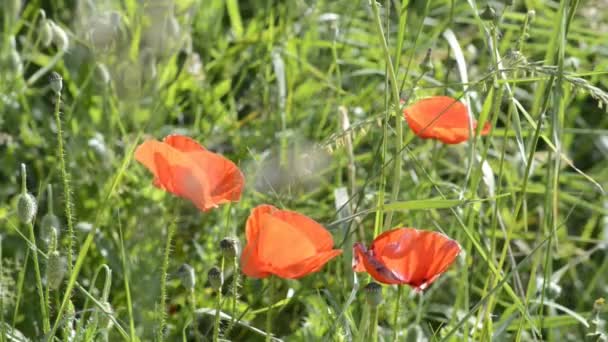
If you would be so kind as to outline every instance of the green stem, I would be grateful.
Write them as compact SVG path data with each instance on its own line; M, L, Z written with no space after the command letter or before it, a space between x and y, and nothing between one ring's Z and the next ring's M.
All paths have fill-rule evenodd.
M398 320L400 308L401 298L403 290L403 286L399 285L398 288L397 297L395 305L394 315L393 328L393 341L397 341L398 333L399 329L398 328Z
M173 222L169 225L166 239L165 250L162 268L161 273L160 296L160 301L158 309L160 315L159 324L157 332L157 341L163 341L164 337L164 330L166 315L165 311L166 301L166 287L167 273L172 242L173 236L175 231L175 227L176 223Z
M192 326L194 333L195 341L199 342L200 341L201 341L199 333L197 317L196 316L196 308L195 293L194 288L191 288L189 292L190 292L190 301L192 312Z
M237 298L238 296L239 276L238 259L236 255L235 255L233 259L233 273L232 292L232 296L231 327L235 322L237 314Z
M272 334L271 335L272 327L272 313L274 294L274 277L271 275L269 278L268 290L269 296L269 305L267 310L266 321L266 336L265 340L266 342L270 342Z
M215 342L219 341L220 319L221 306L222 296L222 287L220 284L220 288L217 291L216 304L216 308L214 324L213 341ZM220 269L220 273L223 278L225 260L223 256L222 256L221 260Z
M59 91L56 95L56 100L54 114L56 123L58 146L58 154L60 162L61 174L63 185L65 213L66 217L68 232L68 245L66 253L67 259L68 274L72 274L73 264L73 245L74 237L73 220L71 192L69 174L66 167L64 145L64 141L62 129L62 123L60 115L61 94Z
M26 225L28 226L31 242L30 248L33 250L32 256L33 256L34 267L36 280L36 285L40 302L41 310L43 321L43 332L46 334L50 329L50 323L47 310L47 303L45 299L40 270L37 249L36 241L33 226L31 222Z
M378 5L375 0L370 0L373 11L376 27L378 34L380 37L386 61L393 99L393 105L395 112L396 140L395 152L396 150L393 178L391 201L396 201L399 191L401 175L401 169L402 159L399 155L403 148L403 134L402 119L400 111L400 99L398 85L395 70L391 58L389 49L382 26ZM392 212L389 212L385 225L390 226L392 218Z
M369 322L370 325L369 330L369 337L368 341L377 342L378 338L377 334L378 314L378 307L375 307L371 308L371 316L372 316Z

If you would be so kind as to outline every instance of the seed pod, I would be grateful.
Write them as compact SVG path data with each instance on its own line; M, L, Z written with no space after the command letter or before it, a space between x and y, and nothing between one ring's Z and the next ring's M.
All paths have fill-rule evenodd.
M59 252L55 250L49 253L46 272L47 282L48 287L52 290L56 290L60 287L65 275L67 266L65 258L62 257Z
M221 288L223 284L224 278L223 280L223 275L219 268L214 266L208 272L208 279L210 284L213 289L217 291L221 290Z
M60 93L62 89L63 86L62 81L62 76L55 72L52 72L49 77L49 83L52 90L56 93Z
M194 288L196 283L196 277L195 272L193 267L186 263L185 263L180 266L180 267L177 272L177 274L181 280L182 284L185 288L190 290Z
M220 248L224 258L231 259L235 258L238 255L239 251L238 241L236 239L230 238L225 238L220 241Z
M383 302L382 289L381 285L375 282L370 282L365 286L364 290L366 294L366 299L369 305L374 308L377 307Z
M31 223L35 216L37 211L37 203L35 198L32 194L28 193L20 193L17 204L17 215L20 221L26 224Z

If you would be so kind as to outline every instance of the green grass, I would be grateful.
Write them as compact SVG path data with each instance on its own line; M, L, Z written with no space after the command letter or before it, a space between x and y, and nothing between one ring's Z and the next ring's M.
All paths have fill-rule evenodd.
M595 301L608 295L608 137L608 17L605 0L519 1L409 1L219 1L91 1L33 0L20 7L21 1L0 2L0 311L0 340L142 340L211 340L219 317L219 339L263 341L268 325L276 337L288 341L497 340L597 341L605 337L606 311ZM327 226L344 255L330 262L320 272L298 280L269 280L236 277L232 261L224 263L224 290L219 297L207 279L208 270L223 263L219 241L234 236L244 245L244 224L251 208L263 203L298 211ZM152 176L132 158L135 147L149 136L159 139L170 133L186 134L234 161L243 171L247 184L241 201L206 213L152 186ZM459 241L464 250L455 264L424 293L383 285L384 302L375 310L366 303L364 288L371 278L350 271L351 245L357 241L370 242L380 231L403 226L440 231ZM468 102L476 120L493 124L491 133L456 146L416 138L403 119L399 102L446 94ZM66 279L58 290L49 289L45 280L49 246L41 239L49 185L53 185L53 211L62 222L57 249L66 260ZM27 165L27 188L38 200L38 213L31 227L17 219L16 202L21 189L20 163ZM193 293L181 285L176 271L186 262L194 268L197 279ZM64 78L59 103L47 80L52 70ZM495 18L488 21L487 3L495 9ZM335 201L341 190L348 198ZM218 297L222 313L216 311Z

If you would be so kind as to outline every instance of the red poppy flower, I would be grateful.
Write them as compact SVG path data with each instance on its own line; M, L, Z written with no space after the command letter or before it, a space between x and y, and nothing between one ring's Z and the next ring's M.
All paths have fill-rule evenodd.
M135 159L141 163L155 175L154 185L178 196L188 199L202 211L206 211L223 203L239 200L244 186L244 178L241 172L234 163L222 156L208 151L191 138L179 135L168 135L163 141L149 140L138 146L135 152Z
M246 236L247 242L241 257L242 270L246 275L256 278L265 278L272 274L282 278L296 279L318 271L331 259L343 252L333 249L333 240L331 235L325 228L315 221L301 214L291 211L281 210L269 205L260 205L252 210L246 224Z
M409 126L416 135L425 139L430 138L439 140L447 144L457 144L467 140L469 137L469 119L466 106L458 100L445 96L437 96L423 99L404 109L404 114ZM487 135L491 128L490 123L486 123L480 133L482 135ZM473 122L473 128L477 128L477 123Z
M373 242L370 248L366 249L361 243L354 244L354 262L353 269L358 272L367 271L376 281L387 284L406 284L421 292L426 288L452 264L459 253L461 248L457 242L440 233L410 228L398 228L379 235Z

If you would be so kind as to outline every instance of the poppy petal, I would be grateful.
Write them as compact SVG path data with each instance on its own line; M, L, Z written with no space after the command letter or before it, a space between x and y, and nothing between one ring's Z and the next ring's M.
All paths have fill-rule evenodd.
M273 273L283 278L290 279L297 279L320 270L325 264L335 257L341 254L343 250L330 250L328 251L322 252L283 268L275 268Z
M316 255L317 251L313 240L311 240L297 228L269 214L262 215L262 227L259 234L258 251L260 258L273 267L279 269L284 268Z
M163 142L182 152L195 152L206 151L206 149L195 140L189 137L181 135L175 134L166 136L163 140Z
M419 230L412 228L399 228L381 234L374 240L369 250L360 244L355 244L356 263L353 268L357 271L366 270L375 280L388 284L407 284L418 290L422 290L426 288L454 262L461 249L457 242L438 232Z
M242 272L246 275L250 277L257 278L264 278L269 276L271 274L268 272L263 270L264 268L260 261L255 252L252 244L247 244L243 250L241 257L241 266Z
M167 191L190 200L200 209L205 211L216 206L211 200L211 196L209 192L209 183L204 173L183 153L169 145L154 140L150 140L141 144L135 151L135 159L141 163L153 173L155 177L154 184Z
M194 140L188 137L179 135L169 135L164 140L165 143L184 153L196 163L200 169L204 170L209 182L211 196L214 202L218 204L239 200L244 186L244 179L243 175L236 165L228 159L218 154L210 152Z
M404 109L404 114L409 126L415 134L424 139L431 138L437 139L447 144L456 144L465 141L469 138L469 118L466 106L462 102L447 96L436 96L421 100L410 106ZM485 135L489 133L490 127L489 123L486 123L480 135ZM476 127L475 121L472 127Z
M246 224L247 244L244 249L241 259L243 272L251 277L261 278L274 274L283 278L296 279L317 271L323 267L328 261L342 252L341 250L332 250L333 242L329 233L319 224L313 220L295 212L281 210L269 205L260 205L252 210Z
M366 271L369 274L377 281L386 284L399 284L403 283L403 277L397 274L390 269L380 260L373 255L373 251L364 249L366 248L360 243L356 243L353 245L354 249L354 253L356 262L353 268L356 272Z
M288 222L302 232L310 241L314 241L315 246L317 251L325 251L331 249L334 243L331 233L320 224L312 219L306 216L296 212L287 210L280 210L273 214L277 218L285 222Z

